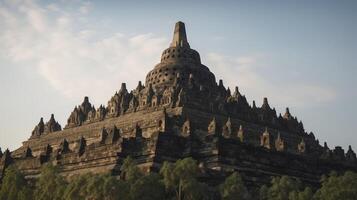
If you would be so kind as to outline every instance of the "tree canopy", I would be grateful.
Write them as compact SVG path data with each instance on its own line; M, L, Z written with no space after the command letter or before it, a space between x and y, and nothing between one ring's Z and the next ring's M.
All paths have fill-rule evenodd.
M3 178L0 190L0 200L27 200L29 197L31 200L32 196L31 193L31 189L29 188L25 179L21 172L17 170L15 166L10 166L10 167L6 169L4 178Z
M34 193L34 198L38 200L46 200L51 199L56 200L60 200L62 199L66 184L63 178L59 175L57 167L49 164L42 167L39 179L36 183L36 185Z
M159 173L163 176L163 181L168 192L169 193L174 193L177 200L190 199L200 199L204 198L204 192L201 191L207 188L205 186L197 181L197 177L199 170L196 161L191 158L187 158L178 160L174 163L164 162L164 163Z
M329 174L331 175L327 176L323 176L322 179L322 187L316 192L315 197L316 199L321 200L336 200L340 199L347 200L353 200L357 198L357 173L356 173L348 171L343 174L344 175L338 176L335 172Z
M260 200L310 200L313 198L313 194L311 188L307 187L303 189L302 183L297 179L286 176L281 176L283 177L276 177L272 178L270 187L264 186L261 187L259 192Z
M226 178L226 179L224 183L220 185L220 191L222 199L223 200L247 200L251 199L250 195L247 188L245 186L241 176L236 172L235 172Z
M309 187L304 186L301 181L295 178L286 176L276 177L272 178L270 184L264 185L257 191L249 191L245 185L242 177L238 172L234 172L225 178L223 183L218 186L209 186L200 179L200 172L196 161L191 158L187 158L178 160L174 163L164 162L159 173L143 173L135 163L133 159L129 157L123 161L119 178L110 174L86 174L72 177L65 180L59 173L60 169L56 166L49 164L42 167L39 177L35 180L27 181L24 176L15 166L11 166L6 169L5 174L0 185L0 200L45 200L49 199L58 200L164 200L168 199L173 200L208 200L212 199L231 200L249 200L254 199L267 200L356 200L357 192L357 173L353 172L346 172L341 175L334 172L322 177L321 182L321 187L314 191Z

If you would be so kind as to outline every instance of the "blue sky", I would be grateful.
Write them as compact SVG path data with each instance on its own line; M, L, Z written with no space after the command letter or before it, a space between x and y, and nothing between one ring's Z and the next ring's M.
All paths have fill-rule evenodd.
M42 116L48 120L52 112L63 127L74 105L80 104L84 96L89 96L91 101L97 107L101 104L105 104L120 86L121 82L126 82L129 88L133 88L159 60L162 51L169 45L172 35L174 23L180 20L186 23L187 34L191 47L200 52L202 62L231 88L237 85L250 102L255 99L259 106L264 96L268 97L270 105L283 113L286 107L304 123L306 130L314 132L321 142L327 141L330 147L341 145L346 149L349 143L357 149L356 115L357 111L356 77L357 73L357 25L357 1L351 1L129 1L86 1L76 0L70 1L0 0L0 83L0 90L2 94L0 100L0 147L14 149L30 136L32 130Z

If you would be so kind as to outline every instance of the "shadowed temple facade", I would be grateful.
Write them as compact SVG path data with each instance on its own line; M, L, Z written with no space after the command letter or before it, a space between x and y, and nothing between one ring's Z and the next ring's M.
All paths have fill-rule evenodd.
M249 186L258 186L269 182L272 176L287 175L298 178L305 183L318 186L321 175L334 171L357 170L357 162L356 155L350 147L346 152L341 147L329 148L326 143L322 147L312 132L308 133L304 130L303 123L293 116L287 107L285 114L277 114L276 110L270 106L266 97L260 107L254 101L250 104L236 86L233 90L225 87L222 80L217 81L214 74L201 61L199 53L190 47L186 34L184 22L176 22L173 39L169 47L163 51L160 62L146 76L145 85L139 82L136 88L130 91L126 88L126 84L122 83L119 89L110 99L107 104L95 108L86 96L82 103L74 108L63 129L52 114L48 121L40 120L33 130L29 139L23 142L21 147L11 152L8 150L0 151L0 179L8 165L16 165L29 178L36 178L42 165L49 163L59 166L62 175L68 177L89 172L96 173L110 173L116 176L120 174L120 167L126 156L131 156L143 171L158 171L164 161L175 161L182 158L191 157L197 160L201 171L199 178L212 185L218 184L229 174L234 171L239 171Z

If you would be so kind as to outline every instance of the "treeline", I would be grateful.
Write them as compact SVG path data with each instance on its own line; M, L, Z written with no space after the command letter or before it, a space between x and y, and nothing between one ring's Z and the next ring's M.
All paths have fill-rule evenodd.
M131 158L126 158L121 168L120 179L107 174L88 174L71 178L71 180L66 180L59 175L57 167L51 165L47 165L42 168L40 176L36 181L26 181L22 173L13 166L6 169L5 175L0 186L0 200L140 200L209 200L213 199L232 200L341 200L353 200L357 199L357 173L349 172L339 176L335 172L321 178L321 188L314 192L310 187L304 187L299 180L285 176L273 178L270 185L264 185L259 190L253 191L249 191L244 184L241 176L236 172L227 177L223 183L216 188L210 187L204 183L198 181L199 169L196 162L190 158L179 160L175 163L164 163L159 173L144 174L140 171Z

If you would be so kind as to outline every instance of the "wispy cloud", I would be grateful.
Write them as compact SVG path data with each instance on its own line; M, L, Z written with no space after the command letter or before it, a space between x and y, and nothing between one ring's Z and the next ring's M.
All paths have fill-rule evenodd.
M86 94L100 103L105 103L113 93L120 85L120 81L125 81L133 88L139 80L143 79L148 71L159 61L160 53L168 44L167 39L148 33L130 36L118 32L102 34L101 31L87 25L84 20L94 8L90 2L74 1L71 6L52 3L47 5L29 0L20 1L4 1L0 7L0 52L3 58L32 68L41 75L56 89L65 96L78 99ZM303 82L285 82L281 84L274 84L259 72L258 64L264 61L264 56L257 55L251 56L225 56L215 53L204 55L203 61L215 71L217 77L222 77L229 86L239 85L243 93L247 94L248 99L261 101L264 96L268 96L273 105L290 106L303 106L331 101L336 97L335 91L322 85Z
M319 85L302 81L300 82L291 82L287 81L280 84L275 84L266 77L260 73L261 67L261 63L264 63L264 56L258 55L237 57L231 56L226 56L215 53L211 53L206 56L207 63L211 66L215 66L213 69L217 76L218 77L224 77L227 86L234 87L236 84L245 93L250 100L258 100L258 102L262 102L263 97L268 97L273 106L281 106L280 110L285 106L299 107L312 105L313 106L317 104L329 102L335 99L336 95L335 91L331 88L321 85Z
M79 11L83 14L87 14L92 8L92 3L90 2L83 2L81 6L79 7Z
M150 69L159 61L161 52L168 42L165 38L148 33L130 36L119 33L101 34L99 30L88 29L85 23L79 20L89 14L93 4L78 1L68 10L62 9L66 6L54 4L46 5L40 5L33 1L3 2L0 11L0 23L2 27L0 31L0 51L4 58L12 62L33 68L35 72L40 74L58 91L69 98L80 98L85 95L89 95L99 103L105 103L109 98L120 86L120 81L126 81L129 86L135 86L139 80L143 78ZM78 9L73 11L73 7L77 7Z

